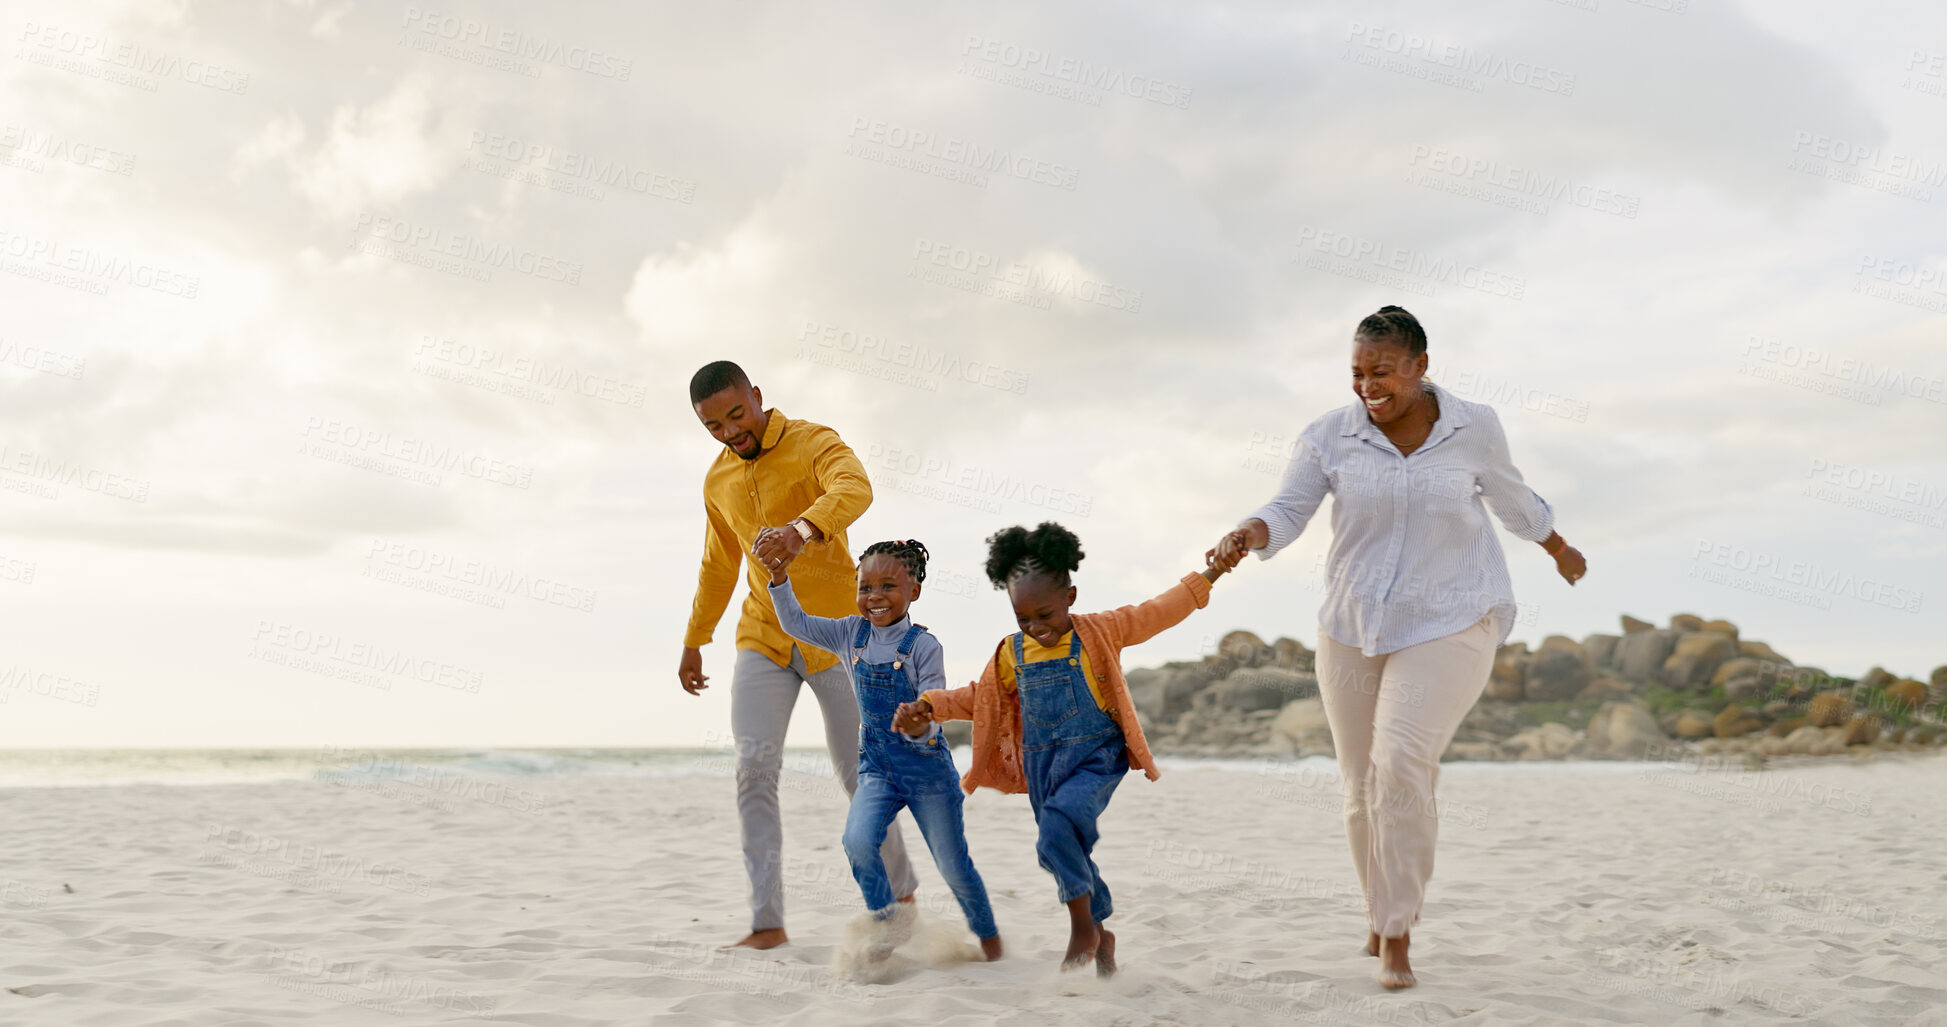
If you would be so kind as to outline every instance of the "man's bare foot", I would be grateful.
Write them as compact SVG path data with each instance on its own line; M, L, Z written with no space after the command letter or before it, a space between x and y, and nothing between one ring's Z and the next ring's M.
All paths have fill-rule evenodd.
M1396 938L1384 938L1382 949L1382 965L1379 975L1379 984L1390 990L1402 989L1415 986L1417 982L1408 961L1409 938L1406 934Z
M1104 926L1100 931L1100 941L1096 950L1095 959L1098 976L1103 977L1113 976L1117 969L1115 958L1115 935Z
M992 937L980 939L980 945L986 960L990 962L997 961L1003 954L1002 939L998 934Z
M742 947L747 947L758 950L768 950L788 943L788 938L783 927L753 931L743 939L729 945L721 946L720 951Z
M1367 956L1377 957L1380 953L1380 947L1381 941L1380 937L1376 931L1369 931L1369 934L1364 951Z
M1098 924L1094 920L1089 909L1090 897L1086 894L1066 903L1071 916L1071 935L1068 948L1061 966L1062 971L1073 970L1085 965L1095 958L1103 933Z

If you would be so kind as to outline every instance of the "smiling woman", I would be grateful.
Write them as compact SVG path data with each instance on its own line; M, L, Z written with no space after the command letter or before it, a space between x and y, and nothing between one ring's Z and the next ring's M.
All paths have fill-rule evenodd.
M1212 557L1235 557L1250 550L1267 559L1299 536L1328 493L1335 496L1327 574L1330 593L1320 612L1318 663L1320 694L1341 766L1347 833L1369 917L1368 953L1382 958L1381 983L1392 989L1415 984L1407 957L1408 929L1417 920L1432 867L1437 820L1417 811L1434 809L1438 759L1485 686L1497 645L1505 641L1516 611L1503 554L1486 516L1488 509L1516 536L1542 545L1570 585L1585 573L1584 559L1553 531L1553 510L1522 481L1493 408L1463 400L1427 381L1427 335L1416 318L1402 307L1387 306L1361 320L1354 333L1351 370L1357 402L1322 416L1305 429L1278 494L1213 547Z

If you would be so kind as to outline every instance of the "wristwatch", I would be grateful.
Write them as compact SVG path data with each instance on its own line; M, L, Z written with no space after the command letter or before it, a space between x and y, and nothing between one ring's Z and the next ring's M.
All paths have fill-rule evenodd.
M792 520L791 524L796 530L804 542L809 543L814 541L812 527L802 518Z

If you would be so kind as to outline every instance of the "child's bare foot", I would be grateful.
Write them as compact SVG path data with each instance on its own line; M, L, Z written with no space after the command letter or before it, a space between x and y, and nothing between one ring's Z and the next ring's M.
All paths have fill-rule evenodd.
M1066 903L1071 916L1071 935L1068 948L1061 966L1062 971L1073 970L1085 965L1095 958L1103 933L1092 917L1089 906L1091 897L1085 894Z
M788 938L783 927L753 931L743 939L729 945L721 946L722 950L747 947L759 950L768 950L788 943Z
M1117 969L1115 958L1115 935L1104 926L1100 931L1100 941L1097 948L1095 958L1098 976L1103 977L1113 976Z
M1366 955L1376 957L1380 955L1380 947L1381 941L1380 937L1376 931L1369 931L1369 935L1365 947L1364 951Z
M1379 975L1379 984L1390 990L1412 987L1417 983L1408 961L1409 937L1403 934L1400 938L1383 938L1382 955L1382 965Z
M990 962L997 961L1003 954L1002 939L998 934L992 937L980 939L980 945L986 960Z
M1100 945L1102 932L1092 924L1084 931L1072 931L1067 951L1060 968L1064 971L1076 969L1086 965L1095 959Z

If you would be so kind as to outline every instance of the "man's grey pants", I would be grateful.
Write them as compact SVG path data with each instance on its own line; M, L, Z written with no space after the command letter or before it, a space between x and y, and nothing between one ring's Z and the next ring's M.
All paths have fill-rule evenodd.
M731 688L733 734L737 748L737 796L744 855L752 889L752 931L783 928L782 833L778 788L786 732L801 682L810 686L823 714L827 746L835 773L849 797L856 789L860 718L847 671L843 663L810 675L796 645L788 668L753 650L738 650ZM898 823L892 824L880 851L896 897L912 894L918 883L909 863ZM830 838L835 841L842 835L844 818L830 826Z

